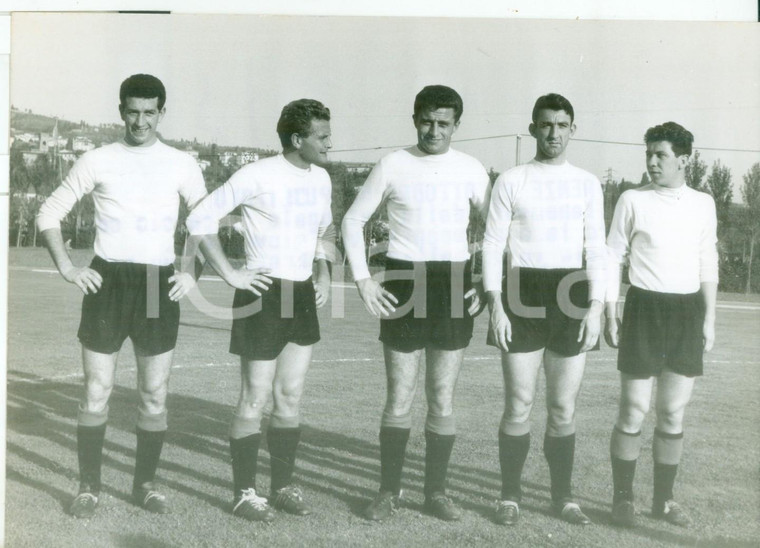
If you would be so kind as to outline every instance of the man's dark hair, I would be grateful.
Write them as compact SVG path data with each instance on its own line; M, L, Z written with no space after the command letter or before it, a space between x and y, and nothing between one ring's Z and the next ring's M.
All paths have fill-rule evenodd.
M414 115L415 120L422 111L435 110L442 108L454 108L454 121L458 122L463 112L463 102L461 96L452 88L442 85L430 85L424 87L416 96L414 104Z
M153 98L158 98L157 105L159 110L163 108L166 100L166 91L164 85L157 77L146 74L135 74L123 81L120 88L120 105L125 105L127 97L133 97L150 99Z
M676 156L686 155L691 157L693 140L694 140L693 134L677 123L671 121L649 128L646 132L644 138L646 144L665 141L671 143L672 149Z
M574 120L574 110L571 102L561 95L554 93L549 93L538 98L534 106L532 113L532 120L534 124L537 120L539 111L543 109L547 109L556 111L563 110L571 117L571 124Z
M307 99L299 99L289 103L283 108L277 124L277 130L283 149L288 150L292 149L292 145L291 138L293 134L298 134L303 137L309 136L311 129L311 121L315 119L318 120L330 121L330 110L317 100Z

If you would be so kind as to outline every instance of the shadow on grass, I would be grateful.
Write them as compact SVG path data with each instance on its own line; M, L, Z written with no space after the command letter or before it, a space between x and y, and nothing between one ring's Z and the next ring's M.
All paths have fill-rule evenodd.
M76 467L56 461L56 455L66 452L71 456L66 462L75 463L77 403L82 391L80 384L41 380L20 371L10 370L8 374L8 455L50 471L73 485L70 494L33 477L23 468L8 464L8 479L47 494L65 510L74 495L78 474ZM173 455L165 453L158 472L159 480L173 490L224 512L230 512L232 486L227 432L233 409L229 406L193 396L173 394L169 396L170 426L166 441ZM375 438L370 440L304 425L299 449L296 481L310 492L338 500L354 515L358 515L376 492L379 479L379 445ZM111 395L109 420L103 459L103 489L116 499L130 502L130 494L112 488L114 475L132 476L134 461L134 432L138 397L136 391L117 385ZM449 466L450 492L462 507L489 520L500 481L497 473L453 462ZM409 495L404 506L413 510L422 510L422 487L424 476L424 453L418 448L408 450L404 473L404 487ZM694 545L699 539L686 532L657 530L655 520L643 520L635 534L652 540L680 545ZM522 509L539 514L551 515L548 486L525 481ZM586 510L596 525L609 525L609 513L597 509L609 506L607 500L579 499L591 506ZM116 546L165 546L153 538L125 536L114 540ZM259 478L269 475L269 456L264 443L259 460ZM226 490L230 498L219 497L219 488ZM179 449L191 455L177 458ZM39 438L33 443L25 441L24 437ZM734 541L727 539L723 545L736 545ZM164 480L166 475L179 479ZM263 491L263 482L259 480L259 489ZM261 429L266 432L266 420Z
M173 548L177 545L160 540L145 534L122 534L120 535L112 535L110 538L112 545L117 548Z

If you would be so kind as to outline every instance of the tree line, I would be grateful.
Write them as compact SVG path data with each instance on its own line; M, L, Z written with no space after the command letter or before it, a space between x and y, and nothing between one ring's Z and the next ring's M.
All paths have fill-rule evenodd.
M688 186L711 195L715 201L718 221L718 244L720 271L720 290L734 292L760 292L760 267L755 248L760 238L760 163L756 163L742 176L743 182L740 188L743 204L733 202L732 171L718 160L709 169L696 149L687 166L686 179ZM72 163L55 156L52 150L49 154L38 154L32 163L24 162L23 147L13 145L10 154L10 246L39 246L34 220L41 204L65 177ZM369 171L352 169L339 161L326 166L333 183L332 202L334 222L339 227L345 213L366 179ZM94 238L94 211L92 197L86 196L61 224L64 238L72 248L91 248ZM222 164L213 146L205 157L210 163L203 172L207 188L211 192L226 181L240 166ZM608 229L615 204L623 191L649 183L645 172L638 184L623 179L619 181L608 179L603 186L606 225ZM365 235L367 241L380 242L387 238L387 217L382 207L367 224ZM243 238L231 227L221 227L220 234L225 249L232 257L243 257ZM476 249L486 227L476 213L472 212L468 238ZM187 235L184 222L188 213L183 203L175 237L178 253L182 248ZM488 173L492 184L499 174L491 168ZM339 233L338 248L343 251ZM266 151L262 156L271 155L275 151Z

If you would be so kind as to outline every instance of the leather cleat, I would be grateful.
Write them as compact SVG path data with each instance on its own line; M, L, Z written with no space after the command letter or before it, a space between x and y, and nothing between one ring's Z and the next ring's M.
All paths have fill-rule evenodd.
M300 488L293 486L287 486L279 489L270 497L269 501L271 506L277 509L293 515L304 516L312 513L311 508L304 502L302 492Z
M275 515L274 511L268 503L267 498L257 496L254 488L243 489L240 497L235 500L232 511L233 515L237 516L250 521L266 522L270 522L275 519Z
M626 528L632 528L636 526L636 522L635 511L633 502L626 500L621 500L613 504L611 515L611 521L613 525Z
M153 483L149 482L133 489L133 500L136 505L151 513L160 514L166 514L170 513L170 508L167 500L165 496L157 491Z
M462 512L454 503L451 499L442 492L436 492L426 499L424 505L425 510L430 514L444 521L456 521L462 518Z
M90 492L83 491L76 496L69 508L70 515L80 519L87 519L93 517L93 516L98 505L98 496Z
M497 502L493 517L494 522L500 525L507 525L512 526L516 525L519 520L519 507L517 502L509 500L499 500Z
M363 514L366 519L374 521L382 521L387 519L396 514L400 506L401 493L395 495L390 492L379 492L372 502L368 505Z
M673 525L681 527L689 527L691 524L691 520L688 515L677 502L673 500L669 500L660 505L654 505L653 508L652 514L654 518L661 519Z
M568 523L575 525L588 525L592 523L590 519L582 511L577 503L571 502L566 502L556 506L559 516L559 517Z

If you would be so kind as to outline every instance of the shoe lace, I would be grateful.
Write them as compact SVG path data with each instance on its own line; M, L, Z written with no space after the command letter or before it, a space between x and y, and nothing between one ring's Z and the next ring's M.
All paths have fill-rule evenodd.
M163 501L167 498L164 495L156 491L151 490L146 493L143 503L146 504L151 500L154 499L161 501Z
M84 503L86 501L90 500L93 502L97 503L98 499L94 494L87 492L83 492L78 494L75 498L75 502L80 502Z
M681 510L680 506L676 501L670 500L665 502L664 507L663 513L668 514L672 512L680 512Z
M516 511L518 508L518 506L516 502L507 500L498 500L496 503L497 510L502 509L514 508Z
M299 502L303 501L303 496L302 492L299 487L293 486L282 487L278 492L278 494L294 499Z
M241 504L245 503L249 503L257 510L263 510L267 507L268 503L266 498L257 495L254 488L248 488L242 490L240 499L233 509L233 511L237 509Z

